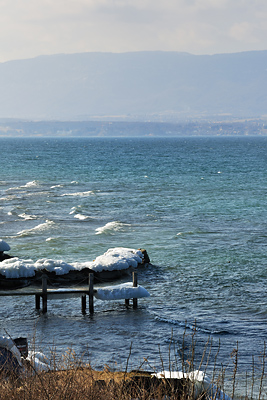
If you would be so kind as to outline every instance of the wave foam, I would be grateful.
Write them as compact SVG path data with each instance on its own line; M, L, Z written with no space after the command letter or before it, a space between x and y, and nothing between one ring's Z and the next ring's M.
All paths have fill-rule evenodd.
M61 188L64 186L61 184L57 184L59 185L54 185L50 187L52 189L57 188Z
M28 182L23 186L21 186L22 188L26 187L24 188L33 187L39 186L39 182L38 180L35 180Z
M28 235L32 233L36 233L36 231L43 231L51 228L55 223L52 221L48 220L47 219L45 223L42 223L34 227L35 228L27 229L23 230L17 233L18 236L24 236Z
M132 226L129 224L125 224L118 221L112 221L101 227L95 229L97 235L98 234L112 234L113 232L122 231L127 227Z
M85 220L90 219L90 217L82 214L77 214L73 216L75 217L73 218L76 218L80 220Z
M71 215L76 213L79 214L82 207L83 206L80 205L72 207L70 212L68 213Z
M83 197L88 196L94 194L94 192L92 191L83 191L85 192L81 192L67 193L61 194L61 197L68 196L72 196Z
M19 217L24 219L27 220L32 220L37 218L37 217L36 215L32 215L24 213L18 215Z
M1 196L0 201L11 201L18 198L18 196L16 195L7 195L6 197L2 197Z

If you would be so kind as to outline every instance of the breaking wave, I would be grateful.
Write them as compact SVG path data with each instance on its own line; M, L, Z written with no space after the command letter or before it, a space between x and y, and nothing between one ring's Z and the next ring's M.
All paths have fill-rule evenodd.
M27 220L32 220L37 218L37 217L36 215L32 215L24 213L18 215L19 217L24 219Z
M24 186L19 186L23 188L23 187L27 188L30 187L34 187L39 186L39 181L37 180L32 180L34 181L27 182Z
M115 232L122 231L126 229L124 228L131 226L130 224L125 224L118 221L112 221L101 227L95 229L97 235L98 234L112 234Z
M74 218L81 220L86 220L90 219L90 217L82 214L78 214L74 215Z
M46 222L44 223L42 223L30 229L26 229L21 231L16 234L19 236L25 236L30 235L39 231L42 232L49 229L56 223L50 220L46 220Z
M88 196L94 194L94 192L92 191L83 191L85 192L81 192L67 193L61 194L61 197L68 196L76 196L83 197Z
M57 188L61 188L64 186L61 184L57 184L59 185L54 185L50 187L52 189Z
M6 197L2 197L1 196L0 201L11 201L16 199L19 197L16 195L7 195Z

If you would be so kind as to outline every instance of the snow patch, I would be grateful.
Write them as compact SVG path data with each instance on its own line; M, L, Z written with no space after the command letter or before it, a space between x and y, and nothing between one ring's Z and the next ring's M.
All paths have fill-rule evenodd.
M36 373L43 371L48 371L52 368L50 368L50 363L47 357L42 353L41 352L29 351L26 359L28 360L33 367L33 371Z
M204 372L199 370L196 370L191 372L187 373L180 371L164 371L157 373L151 375L161 379L189 379L194 385L194 398L197 399L205 391L209 400L233 400L221 390L214 384L210 380Z
M32 277L35 275L35 271L46 270L50 272L55 272L57 276L67 274L72 270L81 270L85 268L89 268L96 272L100 272L104 270L110 271L127 269L131 267L136 268L142 261L143 255L141 251L127 248L119 248L110 249L102 255L97 257L94 261L82 262L78 262L70 264L61 260L45 259L47 258L40 259L35 262L31 259L25 260L16 257L4 260L5 261L0 262L0 274L6 276L6 278L23 278ZM54 238L49 238L46 240L51 240Z
M118 285L110 286L109 286L102 288L97 289L97 291L94 295L97 299L104 300L114 300L127 299L138 298L149 297L150 295L148 291L144 288L141 286L134 287L133 288L132 283L126 283Z
M88 267L96 272L100 272L104 270L110 270L108 271L128 269L129 267L136 268L138 264L142 262L143 255L141 251L127 248L116 248L110 249L102 255L97 257Z

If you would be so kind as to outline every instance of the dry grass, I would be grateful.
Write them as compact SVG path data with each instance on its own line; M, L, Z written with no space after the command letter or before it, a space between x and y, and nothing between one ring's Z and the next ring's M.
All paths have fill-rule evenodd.
M102 400L106 399L115 400L138 399L142 400L157 399L161 399L166 395L171 399L187 399L187 383L182 381L178 384L165 380L159 380L144 373L134 373L112 372L107 370L99 371L95 371L88 367L83 368L79 367L63 371L57 371L43 372L27 378L2 380L0 383L0 396L1 400L64 400Z
M196 398L194 386L189 380L159 379L152 377L150 373L141 370L128 372L128 365L131 354L131 348L124 372L111 371L107 365L102 371L95 371L90 365L86 365L70 350L66 353L58 365L55 360L55 351L51 353L50 365L52 365L51 370L47 372L39 372L29 365L25 374L18 376L5 376L0 372L0 400L7 400L122 400L160 400L164 399L173 400L192 400ZM266 354L266 346L264 345L261 362L261 371L258 375L259 387L256 391L255 379L255 370L252 371L253 380L246 388L246 395L241 398L248 400L256 399L261 400L266 399L266 374L265 370ZM200 364L196 367L194 357L195 340L193 334L191 354L189 359L184 358L183 348L175 350L175 354L179 353L184 372L188 372L194 369L200 369L205 372L208 366L211 348L207 342ZM233 399L238 383L237 373L238 363L238 343L232 354L233 369L232 378L232 393L228 393ZM212 381L215 386L224 390L225 368L216 366L216 354ZM197 398L203 400L208 397L202 391Z

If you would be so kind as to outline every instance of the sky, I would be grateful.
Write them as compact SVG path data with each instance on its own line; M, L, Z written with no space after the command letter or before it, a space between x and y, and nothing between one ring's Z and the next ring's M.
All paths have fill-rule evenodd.
M261 0L0 0L0 62L37 57L35 56L63 53L98 52L167 51L187 52L193 54L207 54L230 53L255 50L267 50L267 0Z

